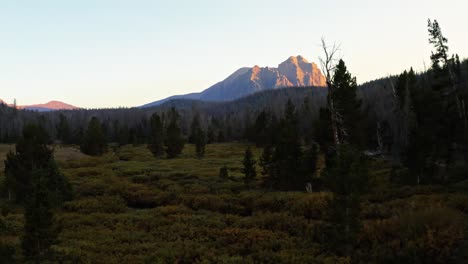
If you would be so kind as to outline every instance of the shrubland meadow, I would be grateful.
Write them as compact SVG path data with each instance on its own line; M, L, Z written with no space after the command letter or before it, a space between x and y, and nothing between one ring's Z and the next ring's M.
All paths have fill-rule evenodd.
M448 44L436 20L428 23L429 42L434 47L429 71L418 73L411 70L359 86L343 60L333 57L336 50L322 43L325 53L323 63L328 87L287 88L255 94L230 102L203 102L189 99L169 101L151 108L75 110L42 113L0 105L0 192L0 263L466 263L468 256L468 133L466 101L468 97L468 62L448 53Z

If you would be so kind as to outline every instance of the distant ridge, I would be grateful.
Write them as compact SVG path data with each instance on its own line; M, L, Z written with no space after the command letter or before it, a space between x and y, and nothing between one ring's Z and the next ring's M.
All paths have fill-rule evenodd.
M23 109L36 111L43 112L49 111L64 110L74 110L79 109L81 108L59 101L50 101L50 102L43 104L24 105L20 105L16 107L19 109ZM8 104L0 98L0 103L3 104L7 104L7 105L12 107L14 105L12 104Z
M290 57L285 61L279 64L277 68L271 67L263 67L255 66L251 68L247 67L241 68L229 76L224 80L199 93L194 93L190 94L173 96L165 99L146 104L140 107L152 107L174 99L191 99L205 101L231 101L258 92L273 89L289 87L326 87L326 82L325 77L315 63L308 62L305 58L299 55Z

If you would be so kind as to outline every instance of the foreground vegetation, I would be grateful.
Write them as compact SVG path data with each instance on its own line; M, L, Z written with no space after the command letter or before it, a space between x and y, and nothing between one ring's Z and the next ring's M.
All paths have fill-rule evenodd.
M123 146L100 157L90 157L79 153L78 147L55 146L55 155L61 170L70 182L74 191L75 198L56 211L55 218L61 229L57 244L53 246L59 260L81 263L322 263L347 263L350 259L336 257L323 246L327 240L322 229L333 196L327 192L283 192L273 191L262 187L260 178L246 187L242 172L242 163L246 145L237 143L207 145L205 159L198 159L193 147L189 145L178 159L155 159L145 146ZM372 191L364 197L360 217L362 227L357 236L356 258L363 263L458 263L467 258L468 250L466 243L468 223L468 182L463 182L453 185L398 186L391 183L391 167L384 159L370 161ZM10 264L9 254L18 259L21 254L20 238L23 232L23 209L2 200L0 223L1 260ZM219 178L219 167L228 167L229 179ZM12 146L0 145L2 159ZM262 149L252 148L254 157L259 158ZM323 159L319 159L319 167L323 166Z
M239 127L227 119L220 123L214 116L204 116L194 108L188 116L192 117L190 129L184 128L183 117L175 107L166 112L154 112L149 119L143 117L137 129L119 128L119 119L101 121L96 117L90 118L86 126L73 131L66 116L60 113L57 126L50 126L52 120L43 115L22 127L22 132L4 142L15 142L17 146L1 146L1 151L7 152L0 190L0 259L6 263L115 263L119 262L146 263L461 263L468 258L467 228L468 186L468 122L465 104L468 95L461 62L457 55L449 56L447 42L437 22L428 20L429 42L434 45L431 69L419 78L412 69L401 74L392 89L388 119L375 119L359 97L356 79L348 70L344 61L334 59L335 48L331 49L323 42L328 93L326 108L320 108L317 120L305 100L300 107L289 99L279 115L265 109ZM21 128L16 122L8 122L14 130ZM19 116L19 110L11 108L12 115ZM50 138L47 131L52 129L54 133Z

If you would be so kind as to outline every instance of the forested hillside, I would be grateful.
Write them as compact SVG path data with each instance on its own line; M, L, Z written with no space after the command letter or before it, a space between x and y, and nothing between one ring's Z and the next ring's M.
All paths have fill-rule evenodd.
M181 124L184 135L188 137L190 124L195 113L200 115L202 126L207 129L210 125L221 127L228 140L243 140L243 133L248 125L253 123L258 114L264 110L279 116L282 112L287 101L291 100L295 106L307 112L301 115L301 123L312 123L317 122L320 108L326 106L327 88L302 87L298 88L287 88L264 91L236 100L228 102L209 102L187 99L176 99L165 102L157 106L149 108L90 109L83 109L71 111L58 111L46 113L41 113L25 110L16 110L5 105L0 105L0 142L7 143L15 142L24 124L33 121L40 121L48 132L52 140L58 139L56 130L59 125L61 115L65 116L70 132L70 143L79 144L84 129L91 117L95 116L102 122L109 142L118 142L117 133L129 134L124 143L147 142L149 130L148 121L150 116L155 112L163 113L174 107L178 110L181 116ZM375 131L367 131L371 137L375 137L377 130L377 122L384 122L393 125L395 120L394 90L398 76L391 76L363 84L358 87L358 95L363 101L362 109L366 112L370 129ZM464 60L461 66L461 77L460 88L465 91L468 89L468 60ZM418 82L422 84L430 82L430 72L418 74ZM369 148L376 147L371 144Z

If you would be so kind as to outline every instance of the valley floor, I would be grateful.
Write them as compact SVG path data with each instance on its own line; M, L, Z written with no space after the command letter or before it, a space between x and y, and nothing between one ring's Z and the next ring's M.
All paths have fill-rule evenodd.
M192 145L187 145L181 157L171 160L154 158L145 146L124 146L101 157L89 157L80 153L77 148L55 146L57 160L62 171L72 184L75 197L73 201L67 202L62 210L55 214L61 229L58 244L53 248L71 262L86 263L330 263L340 262L347 263L348 259L336 257L323 249L321 229L332 195L326 192L278 192L262 188L260 178L254 187L245 188L241 171L243 154L246 146L241 143L207 145L204 159L197 159ZM358 247L355 254L365 263L388 263L394 259L405 260L406 256L416 256L424 263L440 263L457 262L468 249L462 245L466 239L468 206L467 183L454 186L395 186L390 183L390 166L384 161L372 161L374 189L362 204L362 229L358 237ZM1 200L0 247L20 252L20 237L23 226L23 213L21 208L7 205L7 201ZM219 179L219 169L225 165L229 168L229 179ZM14 147L0 144L0 161ZM254 149L255 158L259 157L262 149ZM3 162L0 163L0 177L3 178ZM417 263L410 260L406 259L407 263Z

